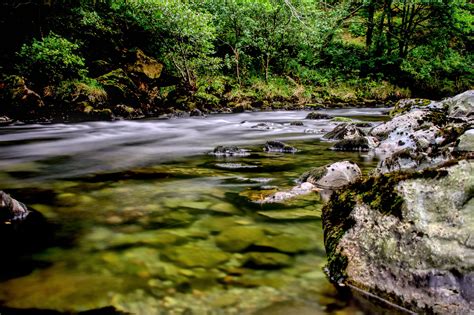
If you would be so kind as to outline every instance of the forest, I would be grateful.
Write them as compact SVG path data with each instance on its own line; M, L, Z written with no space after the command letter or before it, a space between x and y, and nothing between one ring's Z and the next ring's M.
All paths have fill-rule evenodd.
M110 119L114 116L132 118L198 110L203 112L285 108L300 106L373 106L392 102L405 97L443 98L465 90L473 85L472 55L473 4L466 1L384 1L243 0L166 1L162 0L84 0L80 1L36 0L5 0L0 5L0 31L3 38L0 53L2 114L21 120L81 120Z

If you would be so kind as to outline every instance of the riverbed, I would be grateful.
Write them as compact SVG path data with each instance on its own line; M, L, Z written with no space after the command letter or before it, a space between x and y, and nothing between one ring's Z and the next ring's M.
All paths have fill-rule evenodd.
M365 152L340 152L329 150L332 144L321 137L339 123L330 119L306 120L307 111L277 111L219 115L163 120L145 120L42 125L17 125L0 128L0 187L42 214L52 235L0 275L0 302L5 307L19 309L40 309L73 312L112 306L121 311L137 314L363 314L356 304L339 296L322 271L326 261L320 217L322 202L316 193L299 197L282 204L262 204L264 197L274 192L291 188L302 173L310 168L344 160L355 161L366 174L377 165L376 158ZM387 119L386 109L358 109L324 110L330 116L341 116L376 123ZM235 145L249 150L250 155L242 157L216 157L208 154L218 145ZM280 140L297 148L294 154L262 151L264 143L270 140ZM37 242L33 234L31 243Z

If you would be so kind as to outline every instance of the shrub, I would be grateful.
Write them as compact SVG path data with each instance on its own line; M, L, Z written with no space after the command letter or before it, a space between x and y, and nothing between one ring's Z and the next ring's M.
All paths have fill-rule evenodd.
M80 47L78 43L73 43L62 37L53 33L51 33L40 41L35 39L29 44L24 44L17 55L21 59L17 65L17 70L24 76L36 83L42 85L46 85L49 83L57 83L67 79L77 79L85 76L87 72L85 67L85 63L84 59L75 53Z

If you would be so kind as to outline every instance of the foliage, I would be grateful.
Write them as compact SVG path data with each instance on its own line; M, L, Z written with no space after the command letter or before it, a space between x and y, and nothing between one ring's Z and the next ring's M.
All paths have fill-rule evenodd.
M41 83L45 85L49 83L56 83L68 79L82 78L87 73L84 59L75 52L80 49L80 45L72 42L54 33L51 33L40 41L35 39L29 44L24 44L18 54L20 61L17 67L20 74L29 78L35 82Z
M161 54L165 60L170 62L181 78L185 88L192 90L196 90L196 77L198 73L207 71L218 68L218 62L212 55L214 51L215 29L211 22L212 16L205 12L194 11L189 3L178 1L154 0L146 0L142 1L136 1L126 2L121 9L125 9L129 18L133 19L146 31L150 32L155 43L155 48L158 54Z

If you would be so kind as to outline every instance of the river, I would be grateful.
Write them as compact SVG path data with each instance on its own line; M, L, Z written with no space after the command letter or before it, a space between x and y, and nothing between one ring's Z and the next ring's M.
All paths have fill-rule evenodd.
M0 128L0 187L42 214L46 218L44 225L50 233L35 229L26 241L34 245L28 252L3 269L0 281L0 299L2 307L18 309L40 309L78 312L112 305L119 310L136 314L354 314L362 312L353 302L340 297L324 275L325 256L320 215L322 203L317 194L302 196L282 204L262 204L258 201L274 191L290 188L301 173L309 168L348 159L357 163L366 174L378 161L366 153L330 151L331 143L322 140L322 136L338 124L330 120L306 120L307 111L277 111L220 115L163 120L149 120L40 125L17 125ZM322 111L333 116L343 116L376 123L386 119L386 109L335 109ZM236 145L251 150L251 155L244 157L218 158L208 154L216 145ZM282 140L298 149L296 154L264 152L261 147L267 140ZM294 215L305 209L306 216Z

